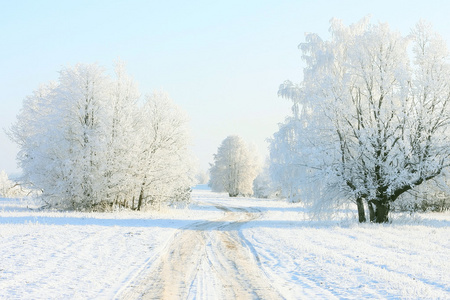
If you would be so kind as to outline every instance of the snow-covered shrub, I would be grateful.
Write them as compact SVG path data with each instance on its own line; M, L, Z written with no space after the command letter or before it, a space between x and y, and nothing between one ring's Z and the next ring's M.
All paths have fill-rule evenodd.
M23 185L10 179L5 171L1 171L0 174L0 197L7 198L22 198L27 196L34 195L33 191L25 188L24 189Z
M442 184L431 181L417 187L408 193L405 194L392 204L392 209L396 211L406 211L413 212L420 211L425 212L429 211L434 212L442 212L450 209L450 197L449 188L446 181Z

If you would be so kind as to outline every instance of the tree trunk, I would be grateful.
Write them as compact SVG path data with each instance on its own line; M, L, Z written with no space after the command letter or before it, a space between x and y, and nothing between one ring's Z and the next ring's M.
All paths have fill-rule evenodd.
M356 200L358 212L359 222L362 223L366 222L366 219L364 205L362 198L357 198L357 200Z
M375 212L374 205L372 201L368 201L369 214L369 218L370 222L375 222Z
M144 192L144 188L142 186L141 188L140 194L139 196L137 210L140 211L142 207L143 197Z
M374 223L386 223L390 220L388 220L388 215L390 210L390 206L389 201L385 200L386 201L378 200L370 200L369 203L370 221Z

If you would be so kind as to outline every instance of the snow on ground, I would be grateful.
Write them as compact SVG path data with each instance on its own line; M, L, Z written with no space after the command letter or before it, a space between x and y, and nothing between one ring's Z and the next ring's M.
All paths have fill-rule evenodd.
M172 239L179 228L188 227L202 221L220 219L225 213L214 206L244 207L261 213L260 217L243 225L240 234L253 255L258 259L268 280L286 299L306 299L361 298L450 299L450 213L412 216L394 216L393 224L359 224L353 220L321 221L310 221L304 209L300 204L289 204L281 201L237 198L231 199L222 194L215 194L205 190L195 190L193 203L189 209L167 209L161 212L130 212L96 213L37 211L29 201L0 199L0 299L54 299L69 298L76 299L99 298L110 299L116 297L130 284L136 281L136 275L149 266Z
M134 274L138 274L141 268L150 262L173 236L177 229L206 218L219 218L224 213L215 209L207 210L186 209L168 209L162 212L146 212L88 213L39 211L27 209L27 201L0 199L0 299L87 299L100 298L111 299L126 285L134 279Z
M421 218L395 219L392 224L381 225L377 224L361 224L350 220L329 222L310 221L300 206L283 207L276 203L265 202L260 209L265 213L262 218L246 225L243 233L253 246L261 261L266 274L287 299L336 298L359 299L363 298L378 299L394 298L417 299L450 299L450 214L427 214Z

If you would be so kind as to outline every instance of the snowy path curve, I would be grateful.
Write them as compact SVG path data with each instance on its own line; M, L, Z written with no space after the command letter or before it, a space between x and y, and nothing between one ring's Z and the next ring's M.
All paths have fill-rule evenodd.
M250 242L243 235L240 229L243 225L259 217L261 213L254 209L238 207L228 207L215 203L215 207L225 212L225 216L217 220L199 222L181 229L167 245L163 250L161 255L144 269L136 278L139 279L117 297L123 299L200 299L212 296L217 299L283 299L279 292L274 289L262 268L258 256Z

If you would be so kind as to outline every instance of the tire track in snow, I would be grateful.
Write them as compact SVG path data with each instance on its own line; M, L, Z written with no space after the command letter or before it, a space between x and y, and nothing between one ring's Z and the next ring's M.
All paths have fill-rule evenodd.
M279 292L274 289L263 270L258 256L249 241L245 239L240 231L243 225L259 217L261 214L242 208L228 208L224 206L215 206L226 213L223 218L213 221L198 222L179 231L174 237L172 242L165 247L160 257L138 275L139 281L133 286L124 291L119 297L123 299L195 299L210 298L233 299L283 299Z

